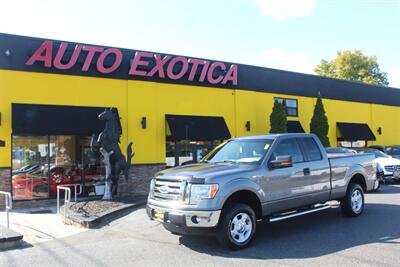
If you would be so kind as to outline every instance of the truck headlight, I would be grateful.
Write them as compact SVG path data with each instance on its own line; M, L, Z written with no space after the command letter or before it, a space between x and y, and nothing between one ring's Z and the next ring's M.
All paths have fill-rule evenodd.
M149 192L149 196L150 198L154 198L154 191L155 183L155 179L153 178L152 180L151 178Z
M190 199L190 204L196 204L201 200L206 199L210 199L214 198L218 190L218 184L193 184L192 186L191 184Z

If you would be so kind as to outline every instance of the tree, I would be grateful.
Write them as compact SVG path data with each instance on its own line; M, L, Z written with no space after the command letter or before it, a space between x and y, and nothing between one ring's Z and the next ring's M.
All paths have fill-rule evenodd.
M377 57L373 56L369 57L363 54L361 50L356 50L352 51L348 50L338 51L335 59L329 61L322 59L319 64L314 68L314 72L321 76L340 79L356 81L384 86L388 86L387 73L381 71L377 62Z
M330 145L328 135L329 126L327 117L325 113L325 111L320 93L318 93L317 101L314 110L313 116L310 123L310 132L316 134L319 138L324 147L328 147Z
M271 125L270 133L286 133L287 131L287 118L286 114L285 109L282 104L275 100L272 112L270 116L270 127Z

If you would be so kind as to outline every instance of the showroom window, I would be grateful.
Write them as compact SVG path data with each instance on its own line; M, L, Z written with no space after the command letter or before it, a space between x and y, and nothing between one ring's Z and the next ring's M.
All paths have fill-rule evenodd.
M57 135L55 136L13 136L12 140L13 144L12 155L12 179L13 197L15 200L20 199L31 199L55 197L57 193L57 185L73 187L77 183L82 189L81 195L86 196L94 196L104 194L104 168L101 161L99 152L97 147L90 148L90 137L83 136L63 135Z
M12 141L13 145L12 154L12 177L13 199L26 199L47 198L49 195L48 176L49 156L49 136L14 136Z
M167 167L171 167L198 162L216 146L224 140L231 138L231 135L225 121L224 117L220 116L204 116L184 115L166 114L166 163Z
M276 98L275 99L274 97L274 101L277 101L284 106L286 113L287 116L291 116L296 117L298 116L298 103L297 99Z
M198 162L210 152L212 151L214 147L220 144L221 142L220 140L212 141L192 141L186 140L176 141L172 141L167 138L166 145L166 167L173 167L175 166Z

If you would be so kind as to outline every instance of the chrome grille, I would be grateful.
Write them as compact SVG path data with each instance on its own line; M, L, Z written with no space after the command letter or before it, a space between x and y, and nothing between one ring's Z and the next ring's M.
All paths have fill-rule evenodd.
M154 198L156 199L168 201L178 201L182 200L184 191L186 186L186 181L177 180L172 178L164 177L157 177L156 179L155 177L154 192Z
M397 165L393 166L385 166L385 171L389 172L400 171L400 165Z

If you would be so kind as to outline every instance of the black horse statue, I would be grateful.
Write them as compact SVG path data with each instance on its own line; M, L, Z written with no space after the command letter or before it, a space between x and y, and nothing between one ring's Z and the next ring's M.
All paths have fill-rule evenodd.
M106 191L103 199L110 199L117 195L118 181L122 171L127 181L129 177L129 169L131 165L131 161L134 154L132 151L132 143L131 141L127 147L127 160L122 153L119 145L120 141L120 137L122 133L122 129L119 117L117 111L113 108L107 109L98 116L99 120L105 121L105 129L97 136L97 142L95 136L92 137L92 146L101 146L100 151L107 160L104 160L106 167ZM112 184L110 189L108 185ZM109 171L107 173L107 167ZM109 190L112 192L107 192Z

